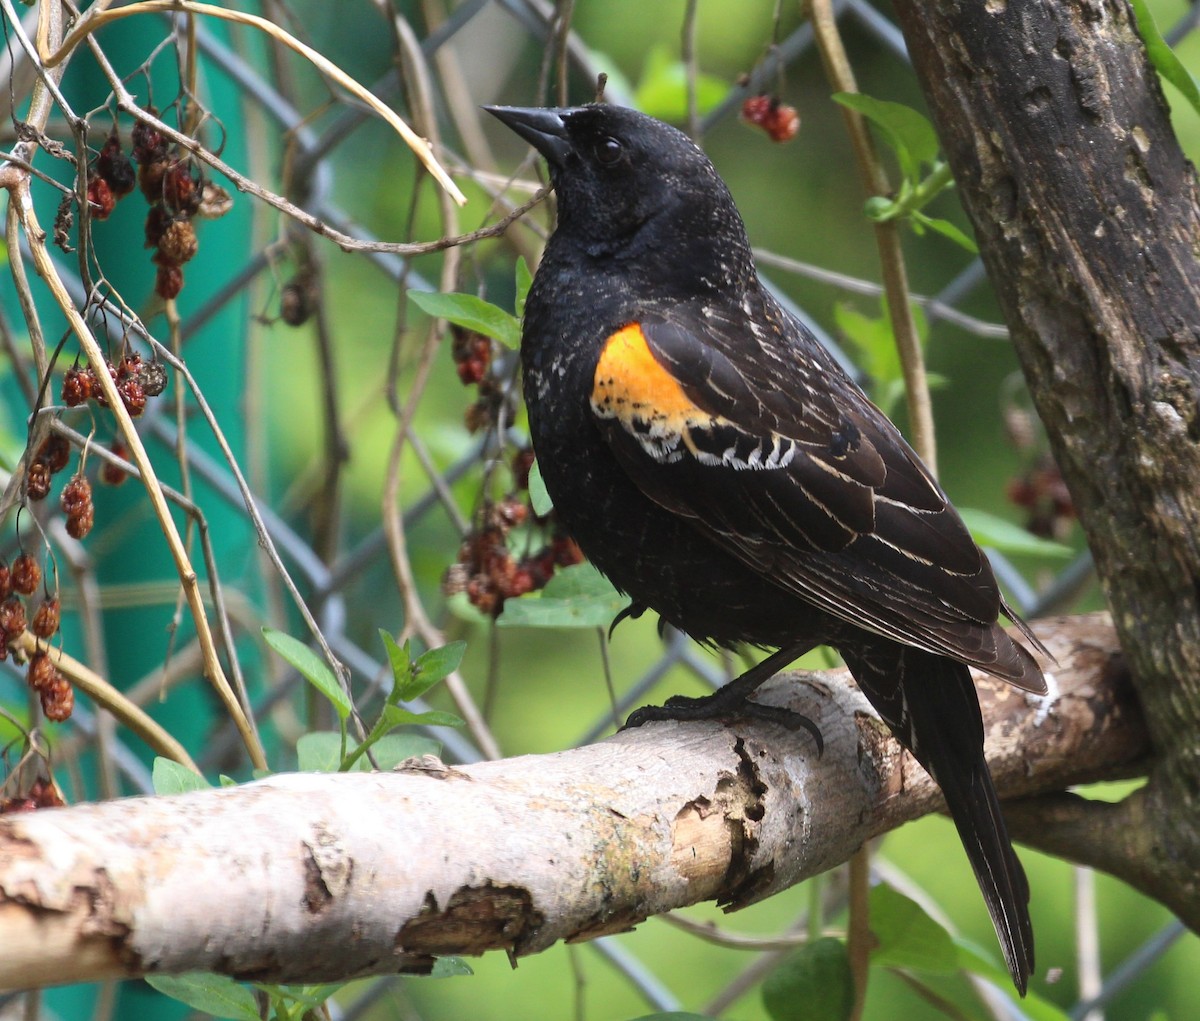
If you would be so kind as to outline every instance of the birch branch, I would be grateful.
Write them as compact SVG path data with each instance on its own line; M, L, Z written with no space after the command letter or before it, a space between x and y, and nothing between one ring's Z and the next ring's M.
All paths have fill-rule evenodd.
M0 987L11 988L203 970L263 981L316 983L375 974L427 972L438 954L537 953L559 940L583 940L631 928L653 914L714 898L730 910L767 897L845 860L867 840L940 807L938 789L884 729L843 671L785 675L763 688L762 697L809 715L826 738L821 758L806 732L757 721L649 725L579 749L455 767L427 757L389 773L280 775L240 787L10 815L0 819L0 931L6 933ZM1099 615L1039 623L1039 631L1057 658L1046 699L981 682L991 767L1002 797L1024 797L1138 772L1148 758L1148 744L1108 617Z

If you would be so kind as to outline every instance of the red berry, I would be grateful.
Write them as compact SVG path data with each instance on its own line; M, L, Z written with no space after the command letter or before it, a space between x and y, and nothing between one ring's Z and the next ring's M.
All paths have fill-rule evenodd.
M33 654L30 658L27 671L27 682L30 688L40 692L50 687L54 682L58 672L47 651L41 650Z
M764 94L746 98L742 105L741 115L744 120L753 125L762 126L768 117L772 103L771 98Z
M178 266L158 265L155 286L155 293L165 300L171 300L177 297L183 286L183 276L182 269Z
M27 553L22 553L13 562L10 569L10 580L13 591L27 596L33 594L41 580L41 569L33 556Z
M76 515L68 516L65 525L65 529L70 536L77 540L81 540L89 534L94 525L94 508L90 507Z
M26 494L30 500L39 501L45 498L49 493L52 473L48 464L39 457L29 462L26 469L25 488Z
M116 199L109 184L102 177L94 177L89 180L87 188L87 198L93 218L97 220L105 220L111 215L116 203Z
M159 129L139 120L133 127L131 136L134 158L141 164L163 159L167 155L168 142ZM146 111L154 116L158 113L153 107L149 107Z
M181 266L192 259L198 251L198 241L194 227L189 219L174 219L166 226L158 243L158 250L154 260L158 265Z
M49 687L42 690L40 694L43 712L49 720L56 722L63 722L70 718L74 704L74 692L69 682L60 674Z
M24 604L17 595L12 595L0 603L0 634L4 645L14 641L22 635L26 626L26 616Z
M78 406L86 402L92 394L92 386L94 378L89 367L74 366L65 373L62 386L61 395L64 404L70 407Z
M158 203L162 202L163 182L170 164L165 158L161 158L147 162L140 162L138 173L138 184L145 198L151 203Z
M92 497L91 486L85 475L77 474L65 485L60 496L60 505L62 510L68 517L77 515L92 507Z
M136 184L136 172L129 158L122 149L118 132L115 127L95 160L95 169L101 178L106 181L115 196L119 198L131 192Z
M772 140L776 142L786 142L795 137L800 127L800 116L794 107L788 104L778 104L771 112L763 126Z
M199 206L202 192L201 188L193 174L190 164L185 160L180 160L170 165L163 178L163 197L165 204L174 210L192 215Z
M146 405L146 395L140 382L134 378L130 378L121 382L118 387L123 402L131 417L138 417L144 412Z
M105 461L102 466L100 473L101 480L108 485L117 486L125 482L128 477L128 473L118 465ZM129 451L120 440L114 440L110 448L111 453L124 459L129 460Z
M53 433L43 441L39 449L37 457L46 462L52 475L62 471L69 462L71 447L69 441L63 436Z
M60 603L57 597L47 597L42 602L35 613L29 629L37 636L44 639L50 639L59 629L61 613Z

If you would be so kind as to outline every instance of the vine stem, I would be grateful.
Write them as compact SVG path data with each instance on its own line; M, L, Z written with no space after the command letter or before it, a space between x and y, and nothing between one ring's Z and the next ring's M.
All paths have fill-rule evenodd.
M874 225L890 319L902 366L913 445L932 473L937 474L936 443L931 404L923 354L909 302L907 273L900 238L899 224L888 220ZM815 38L830 85L838 92L857 93L857 85L833 15L831 0L810 0L810 14ZM869 196L890 196L892 190L885 170L874 147L865 119L856 111L842 106L841 112L849 134L864 187Z
M67 35L57 50L43 55L43 66L52 68L65 59L89 35L108 23L134 15L146 13L175 12L213 17L256 28L298 53L357 99L369 106L397 132L447 193L460 205L465 205L466 198L436 159L428 143L414 132L402 118L329 59L266 19L255 15L189 0L144 0L112 10L89 10Z

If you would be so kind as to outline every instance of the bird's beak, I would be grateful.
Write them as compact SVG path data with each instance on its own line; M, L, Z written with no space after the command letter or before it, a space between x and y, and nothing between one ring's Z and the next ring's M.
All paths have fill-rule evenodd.
M571 144L567 136L566 125L560 110L549 108L530 108L495 106L484 106L483 109L490 113L536 148L552 165L561 166L571 150Z

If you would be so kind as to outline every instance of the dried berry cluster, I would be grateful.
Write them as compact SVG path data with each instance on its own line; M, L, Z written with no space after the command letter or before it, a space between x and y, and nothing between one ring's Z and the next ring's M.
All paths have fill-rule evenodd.
M168 140L155 128L139 120L132 131L133 155L138 164L138 183L150 206L145 223L145 247L154 249L153 261L157 267L155 293L167 300L175 298L183 287L183 266L197 254L198 244L193 218L199 210L204 192L204 180L190 161L177 147L173 151Z
M534 521L550 537L537 549L517 558L510 548L510 534L534 516L527 500L514 494L498 502L486 502L480 515L481 523L467 535L461 544L458 559L447 571L443 585L446 595L465 592L471 604L484 613L495 617L501 613L505 600L544 587L558 567L579 563L583 559L579 547L549 518ZM516 452L512 467L517 490L528 490L529 473L532 463L532 451L527 449Z
M0 814L33 811L43 808L63 807L66 803L58 787L51 779L37 776L31 784L27 792L10 797L0 798Z
M194 222L195 217L217 218L227 212L232 203L227 191L206 180L192 160L179 146L173 146L158 128L139 120L131 131L131 158L123 150L118 130L115 126L101 149L88 168L87 195L94 219L107 220L118 200L138 187L149 204L145 225L145 247L155 250L152 258L157 268L155 292L165 300L176 298L183 286L183 266L197 254L198 243ZM157 110L150 105L146 112L157 116Z
M93 217L98 220L106 220L111 214L118 200L133 191L136 184L137 176L129 157L123 152L118 132L115 127L89 168L87 180L87 197Z
M26 469L25 487L28 498L36 501L44 499L49 493L52 475L62 470L66 466L69 456L69 445L65 439L53 434L44 441L35 457L30 460ZM90 532L94 524L94 510L89 482L82 472L77 472L65 485L60 495L60 505L66 518L65 529L73 538L82 539ZM18 591L23 591L14 584Z
M10 644L18 640L27 628L40 639L48 640L58 632L61 612L59 600L54 596L44 596L30 619L27 612L27 606L42 581L42 571L35 558L27 553L21 553L10 566L0 561L0 659L7 658ZM45 715L53 721L60 722L70 718L74 703L74 692L69 682L55 666L46 650L38 650L28 659L27 682L32 689L38 692Z
M740 116L748 123L762 128L774 142L787 142L795 137L800 127L800 118L796 108L783 102L776 96L761 94L747 98L743 103Z
M1008 481L1007 494L1009 501L1026 512L1025 528L1038 537L1062 541L1069 537L1076 515L1072 497L1062 477L1058 464L1045 448L1045 442L1035 417L1026 409L1010 404L1004 408L1005 431L1010 442L1025 457L1026 467Z
M144 361L137 352L129 351L122 358L119 364L107 363L105 367L131 417L138 417L145 411L147 399L158 396L165 390L167 379L166 369L158 360ZM108 406L94 366L77 364L65 372L61 393L62 402L69 407L79 406L90 400L102 407Z
M511 401L493 370L494 349L492 341L484 335L452 325L451 354L460 380L464 386L477 386L477 398L465 411L465 424L470 432L477 433L496 426L501 418L510 422L514 411Z

